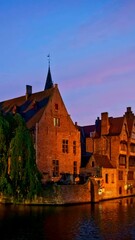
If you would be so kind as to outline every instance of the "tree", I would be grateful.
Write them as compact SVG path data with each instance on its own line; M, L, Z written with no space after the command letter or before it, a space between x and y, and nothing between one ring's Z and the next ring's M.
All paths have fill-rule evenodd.
M1 175L0 182L0 189L4 194L13 195L16 200L21 200L26 198L30 199L41 192L41 176L37 168L35 160L35 151L34 146L31 135L29 131L26 126L25 122L19 114L16 114L14 117L10 115L5 117L1 115L0 122L0 152L3 154L4 160L2 159L0 163L3 162L3 168L1 168L0 177ZM2 177L4 173L4 178Z
M0 113L0 191L4 194L12 194L12 190L9 182L8 179L7 170L8 172L8 152L9 144L8 140L9 136L9 131L10 127L8 121L7 121L2 113Z

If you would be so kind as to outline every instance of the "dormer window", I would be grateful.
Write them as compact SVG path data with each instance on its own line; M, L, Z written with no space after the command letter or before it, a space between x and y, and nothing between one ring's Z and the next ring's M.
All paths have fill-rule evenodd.
M120 155L119 158L119 166L127 167L126 166L126 155Z
M37 108L37 101L35 100L33 100L32 104L32 108L35 109Z
M127 146L126 142L122 142L121 141L120 146L121 151L127 151Z

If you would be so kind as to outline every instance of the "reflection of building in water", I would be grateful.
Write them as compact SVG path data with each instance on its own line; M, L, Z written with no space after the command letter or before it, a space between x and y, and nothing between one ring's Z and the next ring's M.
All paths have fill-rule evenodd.
M101 114L101 119L97 118L95 125L80 127L79 128L81 132L82 154L82 158L81 173L86 174L96 181L99 187L98 190L101 199L128 196L135 194L135 117L129 106L124 116L115 118L109 117L107 112Z

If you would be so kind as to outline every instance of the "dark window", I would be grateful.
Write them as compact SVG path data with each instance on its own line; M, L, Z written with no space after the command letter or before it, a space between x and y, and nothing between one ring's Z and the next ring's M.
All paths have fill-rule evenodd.
M119 194L122 194L122 187L119 187Z
M92 161L92 167L96 166L95 165L94 161Z
M125 166L126 168L126 155L120 155L119 158L119 165L121 166Z
M135 153L135 144L131 144L130 147L130 151L134 153Z
M59 176L59 161L57 160L53 160L52 162L53 168L53 172L52 173L53 177L55 177Z
M73 174L76 175L77 175L77 161L74 161L73 164Z
M76 154L76 141L73 141L73 153Z
M55 110L58 110L58 105L59 104L55 103Z
M112 183L114 183L114 174L112 174Z
M119 171L118 174L118 180L123 180L123 171Z
M108 174L105 174L105 183L108 183Z
M129 167L135 167L135 157L134 156L130 156L129 159Z
M133 180L134 178L134 172L132 171L128 171L128 180Z
M68 140L64 140L66 139L62 140L62 152L64 153L68 153Z
M121 142L120 146L122 151L127 151L127 144L125 142Z

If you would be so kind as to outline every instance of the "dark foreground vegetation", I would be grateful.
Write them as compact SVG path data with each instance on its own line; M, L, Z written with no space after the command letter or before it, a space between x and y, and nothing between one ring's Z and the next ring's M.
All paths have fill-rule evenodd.
M13 197L14 202L20 202L26 199L31 199L41 193L42 188L41 187L41 176L37 168L35 160L35 151L33 141L30 133L26 126L25 122L22 117L18 114L13 115L9 114L3 115L3 113L0 113L0 193L5 196L9 197Z

